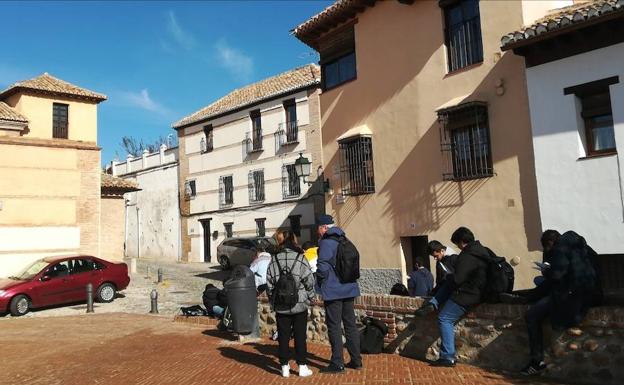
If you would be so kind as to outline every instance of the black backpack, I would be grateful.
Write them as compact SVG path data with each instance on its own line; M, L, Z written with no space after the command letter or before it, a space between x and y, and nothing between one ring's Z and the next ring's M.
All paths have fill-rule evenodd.
M357 281L360 277L360 256L358 251L354 244L348 239L344 235L340 236L336 235L330 235L329 238L337 241L338 243L336 256L335 269L337 275L341 283L352 283Z
M380 320L366 316L363 321L364 327L360 332L360 345L361 353L370 354L377 354L382 353L384 341L384 336L389 332L386 324Z
M397 283L392 286L392 287L390 291L390 295L407 296L409 296L409 291L405 286L405 285L401 283Z
M203 293L202 297L203 303L208 313L208 314L212 315L212 310L215 305L219 305L218 296L221 289L217 288L212 284L207 284Z
M484 300L489 303L496 303L500 302L500 294L505 293L511 293L513 290L515 276L513 267L508 263L504 257L496 256L492 250L486 248L489 254L489 258L487 261L487 280L483 295Z
M297 281L292 273L294 267L301 254L298 254L290 269L282 268L278 257L275 258L279 272L279 278L274 288L273 297L274 306L280 310L293 308L298 303L299 299L298 291L299 287L299 282Z

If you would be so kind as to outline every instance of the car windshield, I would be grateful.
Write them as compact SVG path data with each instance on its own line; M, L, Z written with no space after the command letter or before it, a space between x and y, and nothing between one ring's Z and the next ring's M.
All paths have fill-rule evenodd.
M44 260L38 260L33 263L18 274L14 277L23 280L29 280L31 279L47 266L50 264Z

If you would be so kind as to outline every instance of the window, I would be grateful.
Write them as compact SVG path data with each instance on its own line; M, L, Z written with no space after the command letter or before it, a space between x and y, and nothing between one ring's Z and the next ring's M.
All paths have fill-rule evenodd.
M68 139L68 104L53 103L53 138L57 138Z
M300 222L301 218L301 215L293 215L295 216L290 216L288 217L290 222L291 231L298 237L302 236L301 235L301 226Z
M256 226L256 230L257 236L259 236L264 237L265 235L266 230L265 227L265 222L266 218L257 218L256 220L255 218Z
M479 4L479 0L442 0L439 5L443 6L445 22L445 42L447 50L448 67L449 73L457 70L483 61L483 53L480 21Z
M233 190L234 192L233 183L233 175L227 176L221 176L219 182L219 188L220 206L225 206L233 204Z
M69 275L70 271L70 268L69 261L64 261L57 263L48 269L44 275L44 276L48 276L51 278L65 276Z
M441 129L441 148L446 160L446 166L443 176L443 180L453 180L458 181L493 176L493 171L488 123L487 106L481 102L473 102L438 112Z
M262 132L261 117L260 110L253 110L250 114L252 125L251 151L258 151L262 150Z
M283 144L287 144L294 143L298 142L298 127L296 107L296 103L294 99L292 99L284 102L284 107L286 116L286 120L283 128L282 129L283 133L282 134L284 138Z
M254 171L250 171L248 175L249 203L256 203L264 201L265 197L264 188L264 170L256 170Z
M297 176L294 164L289 165L282 165L282 181L283 199L285 199L299 196L301 192L300 183L299 177Z
M225 235L226 238L230 238L233 237L233 223L229 222L231 223L224 223L224 227Z
M581 117L584 121L586 150L587 156L615 153L616 149L613 120L610 96L609 85L619 83L619 76L609 78L596 81L575 86L564 89L564 94L574 94L579 98L581 107Z
M185 196L187 199L191 199L195 197L196 195L196 182L195 180L185 181Z
M350 25L332 33L330 37L326 38L319 48L321 59L321 69L323 89L325 90L333 88L357 77L356 63L354 27Z
M201 146L201 151L202 153L209 152L213 150L213 129L212 125L208 125L203 128L204 136L202 139Z
M342 195L358 195L374 193L375 191L373 168L372 137L359 136L361 137L352 138L339 142L340 158L340 173L342 185Z
M95 270L96 269L96 265L95 264L92 260L82 259L77 259L73 260L69 260L72 265L71 270L71 274L78 274Z

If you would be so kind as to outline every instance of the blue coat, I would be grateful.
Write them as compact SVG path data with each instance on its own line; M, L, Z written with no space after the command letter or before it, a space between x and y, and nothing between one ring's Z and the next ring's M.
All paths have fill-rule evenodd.
M360 292L357 282L342 284L337 276L334 268L336 255L338 244L337 240L326 238L330 235L344 235L344 231L338 227L334 227L329 229L319 242L317 270L317 289L324 301L330 301L334 300L358 297Z

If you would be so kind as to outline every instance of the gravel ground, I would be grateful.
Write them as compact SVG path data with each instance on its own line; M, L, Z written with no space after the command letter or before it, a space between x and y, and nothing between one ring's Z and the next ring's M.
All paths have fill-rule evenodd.
M137 274L131 274L130 285L124 290L118 293L118 297L112 303L94 303L94 309L95 313L108 313L119 312L139 314L144 314L150 312L150 293L154 288L159 292L158 304L160 315L175 315L181 306L187 306L197 304L202 304L202 293L206 284L211 283L218 287L222 287L222 281L229 276L229 272L221 270L219 266L205 263L168 263L145 260L138 260L137 265ZM25 317L43 317L75 315L86 312L86 302L30 311ZM163 270L163 283L157 283L157 270L160 266ZM10 319L10 315L0 316L0 319ZM147 272L149 266L149 277Z

